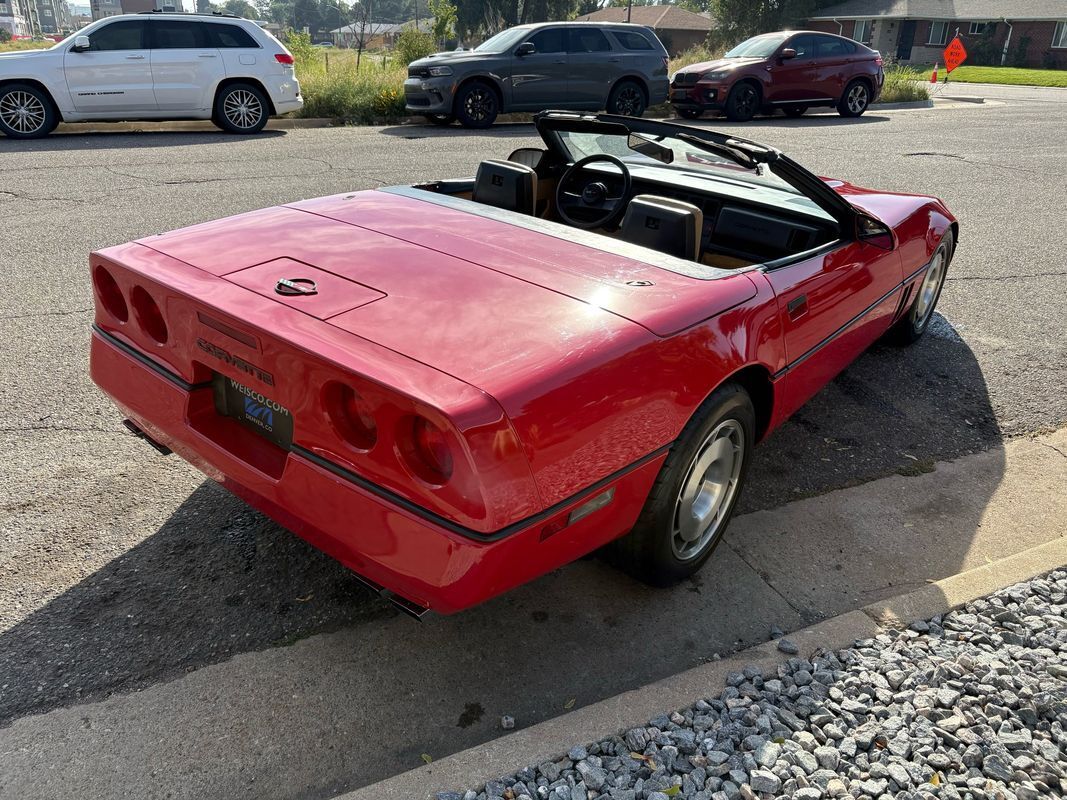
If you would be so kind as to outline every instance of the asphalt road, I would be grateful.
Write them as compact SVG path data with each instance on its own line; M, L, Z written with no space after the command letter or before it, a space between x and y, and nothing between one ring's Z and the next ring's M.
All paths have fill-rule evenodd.
M317 195L473 173L479 160L535 143L531 126L512 125L481 133L413 126L373 129L291 130L245 140L207 133L72 135L26 144L0 139L0 261L5 279L0 297L0 334L9 354L0 362L2 481L0 500L0 723L157 684L229 658L343 628L374 653L394 612L361 588L343 569L234 499L175 458L164 459L123 431L117 413L86 377L91 299L85 256L92 249L230 214ZM923 111L872 112L853 122L830 115L757 121L735 130L778 147L819 173L885 189L936 194L958 215L962 232L934 335L908 351L877 347L853 365L760 449L742 510L755 511L898 471L906 473L1067 422L1067 331L1061 310L1067 287L1065 205L1067 92L1040 99L997 91L1004 104ZM305 795L322 797L418 763L418 752L444 753L497 734L495 714L512 713L526 724L563 709L546 709L543 691L507 679L507 663L568 643L572 655L557 662L570 694L588 702L763 638L770 623L789 628L842 609L760 592L761 565L746 562L742 548L723 549L702 580L678 590L700 598L665 615L653 593L589 561L543 579L523 600L499 600L480 639L471 621L468 644L498 668L477 671L490 685L459 700L448 690L399 720L369 700L377 725L415 729L410 746L373 749L374 767L325 775ZM440 627L405 635L407 649L389 656L416 660L442 645ZM613 650L611 662L580 675L584 646L608 640L636 645ZM369 698L392 680L388 664L379 664L361 687ZM650 608L648 618L604 612L613 603ZM522 616L522 639L508 636L508 612ZM582 598L584 580L596 586L592 615ZM848 559L848 553L810 553L811 559Z

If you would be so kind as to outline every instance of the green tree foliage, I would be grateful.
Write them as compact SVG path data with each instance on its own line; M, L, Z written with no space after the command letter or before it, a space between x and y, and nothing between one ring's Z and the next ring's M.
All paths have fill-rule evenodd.
M433 38L428 34L418 31L413 28L405 28L398 36L394 52L394 58L397 64L407 65L414 61L429 55L436 50Z
M710 0L709 7L718 23L710 38L727 45L735 44L753 35L794 27L823 7L833 4L839 0Z
M225 12L249 19L258 19L258 14L256 8L246 0L226 0L221 9Z
M292 24L297 31L306 28L312 31L318 31L323 25L323 17L321 5L317 0L295 0L292 7Z
M0 28L0 43L5 43L11 41L13 37L11 33L5 28Z
M456 24L458 19L457 6L447 0L428 0L428 9L433 18L433 38L439 44L456 37Z
M195 6L197 13L206 14L210 14L217 10L216 8L210 0L196 0L196 4Z

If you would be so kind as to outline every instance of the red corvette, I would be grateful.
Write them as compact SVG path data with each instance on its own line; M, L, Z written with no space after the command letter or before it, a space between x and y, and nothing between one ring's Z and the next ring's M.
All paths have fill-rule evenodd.
M959 232L952 215L937 198L874 191L816 177L773 148L704 129L631 118L546 112L535 119L545 147L482 163L475 178L357 192L248 213L103 250L90 256L96 310L91 349L92 378L119 405L129 427L162 451L178 453L257 508L336 558L408 612L463 610L606 545L617 564L652 584L667 585L695 573L720 541L744 481L753 447L879 337L912 343L928 327Z

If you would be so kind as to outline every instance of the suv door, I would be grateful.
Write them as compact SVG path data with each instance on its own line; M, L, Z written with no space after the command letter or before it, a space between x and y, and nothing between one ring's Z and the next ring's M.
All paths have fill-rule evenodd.
M161 18L148 21L149 41L154 92L159 110L183 113L208 112L213 106L215 87L224 76L224 70L218 49L211 46L206 25L198 21Z
M568 53L570 72L568 87L569 99L572 107L594 111L606 108L608 95L616 79L620 77L626 67L623 63L622 53L615 50L604 32L594 27L576 26L567 29Z
M851 62L855 57L856 45L841 38L829 36L815 36L816 84L821 92L832 98L839 99L843 93L845 85L850 77Z
M245 76L253 74L252 69L257 68L261 71L278 71L279 66L270 53L267 53L251 34L238 24L209 21L204 23L209 33L212 47L217 47L222 59L225 74L231 76Z
M785 41L778 52L790 48L796 51L796 56L790 59L781 59L778 55L772 56L767 68L771 78L765 99L772 103L813 100L825 97L824 93L818 91L816 85L816 70L814 56L815 36L810 34L801 34Z
M534 53L524 56L512 55L512 108L519 110L537 110L559 107L568 107L568 60L566 34L566 28L545 28L535 32L521 44L532 43L535 49Z
M63 58L64 77L76 112L94 114L115 113L120 116L125 113L153 112L157 110L152 84L150 56L146 40L146 21L123 19L101 26L88 35L90 46L88 51L75 51L68 47Z

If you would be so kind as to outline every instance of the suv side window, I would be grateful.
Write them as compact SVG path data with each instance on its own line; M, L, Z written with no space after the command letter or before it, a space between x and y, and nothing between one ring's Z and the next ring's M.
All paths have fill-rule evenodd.
M239 26L230 24L209 23L205 24L210 33L211 46L219 48L258 48L259 44L255 40L248 32Z
M849 46L844 40L831 37L820 36L815 38L815 55L816 59L832 59L845 57L855 52L855 48Z
M786 44L786 47L794 49L797 55L794 60L799 61L809 60L814 57L815 41L815 37L810 35L796 36Z
M150 23L150 46L154 49L203 49L209 47L208 38L203 23L171 19L154 21Z
M541 30L534 34L528 41L534 44L535 52L539 54L546 53L560 53L565 51L565 30L560 28Z
M137 50L146 49L145 34L145 23L140 20L124 20L108 24L89 35L90 45L90 51L106 51Z
M604 33L596 28L570 28L569 33L569 51L573 53L582 53L605 52L612 50L611 45Z
M623 48L630 50L654 50L653 45L643 36L639 33L632 31L620 31L616 30L611 32Z

